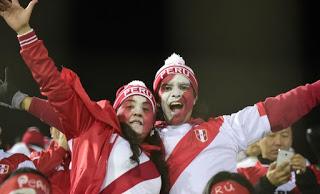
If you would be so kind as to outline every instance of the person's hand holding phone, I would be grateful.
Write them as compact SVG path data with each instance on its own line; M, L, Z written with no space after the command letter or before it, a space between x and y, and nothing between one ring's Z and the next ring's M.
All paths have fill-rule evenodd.
M270 183L275 186L279 186L289 181L291 177L290 166L289 161L285 161L279 165L278 166L276 162L274 162L270 165L267 173L266 176Z
M297 173L295 174L300 174L305 172L306 170L306 160L303 156L299 154L296 154L291 158L290 163L292 170L293 170Z
M290 162L292 157L294 156L294 153L291 151L287 150L279 149L276 162L278 167L278 165L280 165L285 162Z

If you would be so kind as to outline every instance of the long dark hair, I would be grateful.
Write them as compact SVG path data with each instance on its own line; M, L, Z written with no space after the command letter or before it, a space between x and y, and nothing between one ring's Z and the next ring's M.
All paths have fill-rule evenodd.
M138 135L128 124L124 123L120 123L123 135L124 138L129 142L132 153L133 153L131 157L129 158L134 162L135 162L139 165L140 162L139 157L140 156L142 152L139 146L140 142L138 136Z
M144 141L144 143L161 147L161 150L155 150L150 153L150 159L155 165L161 176L162 183L161 190L161 194L168 193L168 169L165 160L165 153L163 149L162 142L158 133L156 130L152 129L152 131L151 135L147 136ZM140 142L138 134L128 125L125 123L121 123L121 127L123 135L124 138L129 142L130 146L130 148L133 154L130 158L133 162L136 162L139 166L140 162L139 157L140 156L142 152L140 148Z
M145 142L151 145L155 145L161 147L161 150L156 150L151 152L150 158L156 166L158 170L161 175L162 185L161 190L161 194L164 194L169 193L169 184L168 167L165 161L165 154L164 147L162 143L162 141L157 130L153 129L151 135L146 137Z

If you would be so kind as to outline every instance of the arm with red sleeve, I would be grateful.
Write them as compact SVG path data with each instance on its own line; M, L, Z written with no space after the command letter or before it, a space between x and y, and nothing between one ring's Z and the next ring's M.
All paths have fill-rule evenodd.
M70 70L63 68L61 72L58 71L52 59L48 55L48 53L42 41L37 39L36 35L33 30L23 35L18 37L21 47L21 54L25 62L32 73L33 77L40 87L42 95L47 96L49 103L58 114L58 117L61 124L58 128L64 133L65 133L68 139L76 137L85 132L95 122L97 118L112 127L117 129L119 128L119 124L113 109L109 102L105 103L103 110L96 102L91 101L83 89L79 80L76 74Z
M27 111L34 116L38 118L43 122L44 122L50 126L60 129L62 128L62 125L59 119L59 115L58 114L50 104L47 100L38 98L33 96L30 105L30 106ZM65 136L71 136L71 134L67 134L70 132L67 130L62 131L68 135Z
M64 163L63 162L67 156L69 154L67 150L60 146L54 141L52 141L47 149L40 152L32 152L30 156L31 159L37 168L38 169L47 176L49 177L54 173L56 172L56 168L60 165Z
M70 162L70 153L62 147L58 145L55 141L52 141L47 149L43 151L39 152L32 152L30 157L33 162L38 169L49 178L52 188L54 194L59 194L68 193L70 186L70 179L69 174L70 172L68 167Z
M275 97L269 97L263 102L258 103L258 107L263 106L266 113L268 117L271 127L271 131L277 131L288 127L308 113L316 106L320 103L320 80L311 84L307 84L303 86L300 86L289 91L285 93L279 95Z

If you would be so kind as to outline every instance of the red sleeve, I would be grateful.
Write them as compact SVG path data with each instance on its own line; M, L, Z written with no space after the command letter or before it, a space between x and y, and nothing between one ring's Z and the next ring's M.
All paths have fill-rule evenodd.
M21 45L21 54L33 77L40 87L42 95L47 96L50 104L59 114L59 118L61 122L61 125L59 129L63 131L66 135L68 139L79 136L82 133L86 132L90 126L94 123L95 119L86 108L86 107L82 101L70 85L65 82L60 76L60 73L57 69L52 59L48 55L48 53L42 41L36 39L29 42L28 37L35 33L32 31L25 35L18 37ZM65 133L67 129L69 133Z
M320 80L317 82L303 86L298 87L287 92L279 95L275 97L270 97L266 99L263 103L265 109L271 126L272 131L277 131L288 127L293 124L300 119L305 115L311 111L315 106L319 104L320 100Z
M49 125L54 127L58 129L62 128L60 121L58 117L58 113L51 107L50 103L46 100L35 97L32 97L32 99L28 112L32 114L34 116L38 118L42 121Z
M39 170L43 173L48 177L56 171L55 168L63 163L64 159L68 153L69 152L63 149L63 148L59 146L53 141L52 141L47 149L40 152L33 152L30 156L31 159L37 168Z

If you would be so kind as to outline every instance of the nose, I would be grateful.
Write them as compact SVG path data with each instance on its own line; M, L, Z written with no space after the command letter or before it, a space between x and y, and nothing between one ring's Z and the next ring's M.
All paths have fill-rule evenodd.
M282 145L281 144L281 139L280 135L276 135L274 139L274 144L278 146Z
M136 106L133 110L133 115L136 116L142 116L142 112L143 113L142 107L137 106L137 108Z
M172 91L171 96L176 98L180 98L182 96L183 92L179 89L175 87L174 88Z

